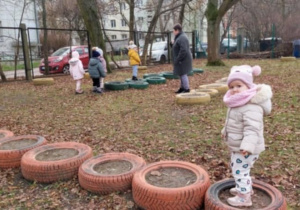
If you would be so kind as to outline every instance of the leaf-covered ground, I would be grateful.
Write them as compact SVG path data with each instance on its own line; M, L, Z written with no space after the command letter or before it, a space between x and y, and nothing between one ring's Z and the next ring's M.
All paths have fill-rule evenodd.
M92 147L95 155L108 152L128 152L142 156L149 163L161 160L182 160L201 165L209 172L212 183L230 176L230 170L228 166L229 154L226 146L220 137L220 132L225 120L226 108L222 101L222 95L213 98L209 105L183 106L176 105L174 92L178 87L178 80L169 80L163 85L151 85L147 90L138 90L114 91L106 92L102 95L96 95L90 92L91 86L91 81L85 80L83 86L86 94L80 95L74 95L75 82L69 76L55 77L55 85L44 87L36 87L27 82L18 82L0 83L0 128L5 128L13 131L16 135L33 134L43 135L49 142L73 141L85 143ZM265 136L267 149L255 164L252 174L255 178L271 184L279 189L286 198L291 209L300 209L300 166L299 162L300 148L300 116L299 112L300 88L299 78L300 74L300 62L289 62L283 63L278 60L226 60L226 67L205 67L205 60L196 60L193 67L200 67L205 70L205 74L196 74L190 78L190 86L196 89L199 85L212 83L216 80L227 76L232 65L248 64L253 65L260 64L264 72L256 79L257 83L271 84L274 93L272 114L265 118ZM123 193L115 193L105 196L100 196L88 192L81 188L75 176L73 180L44 185L27 181L22 177L20 169L6 170L1 169L0 174L0 209L136 209L130 191ZM107 76L106 81L123 80L131 76L131 70L119 70ZM172 66L167 64L149 68L150 73L172 70Z

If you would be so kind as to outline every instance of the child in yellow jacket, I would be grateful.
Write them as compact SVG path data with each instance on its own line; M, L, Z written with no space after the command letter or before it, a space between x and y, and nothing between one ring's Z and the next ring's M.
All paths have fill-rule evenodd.
M141 61L139 56L138 53L137 46L133 44L132 44L128 46L129 50L128 54L129 58L130 64L132 67L133 73L132 80L138 80L137 76L138 70L138 65L141 65Z

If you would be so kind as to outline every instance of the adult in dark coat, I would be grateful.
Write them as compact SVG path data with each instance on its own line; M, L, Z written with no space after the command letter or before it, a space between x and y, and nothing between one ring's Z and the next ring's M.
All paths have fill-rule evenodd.
M174 93L179 93L190 92L189 85L189 80L187 75L192 69L192 56L190 52L188 39L186 35L182 30L182 28L180 24L176 24L173 28L173 33L175 36L174 42L170 45L172 45L173 60L174 70L174 74L180 76L181 84L179 90Z

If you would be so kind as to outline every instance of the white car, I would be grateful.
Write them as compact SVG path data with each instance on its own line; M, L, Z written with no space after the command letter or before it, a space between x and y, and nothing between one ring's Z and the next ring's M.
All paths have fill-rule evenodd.
M167 61L168 55L168 49L167 42L165 41L161 42L157 42L153 43L152 48L152 53L151 60L155 62L165 63ZM148 56L150 56L150 53L149 53L151 46L148 46ZM140 56L142 55L142 51L140 51Z

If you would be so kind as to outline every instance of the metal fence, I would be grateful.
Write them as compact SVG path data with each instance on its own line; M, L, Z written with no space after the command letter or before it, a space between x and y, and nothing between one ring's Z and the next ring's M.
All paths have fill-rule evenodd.
M45 66L43 49L46 47L48 55L48 62L50 73L68 73L68 61L70 57L70 52L76 50L85 58L84 67L87 68L88 61L91 54L91 47L89 37L89 32L86 30L62 29L54 28L34 28L30 27L25 31L27 35L30 59L29 62L33 78L44 73ZM146 49L147 62L155 64L171 62L170 42L174 39L173 33L169 31L163 32L155 32L149 33L145 31L134 31L131 33L127 30L105 30L103 32L103 36L105 40L106 50L110 62L115 62L120 67L128 66L128 47L130 39L130 34L133 34L133 40L139 49L139 55L142 56L145 42L147 36L149 43L147 51ZM0 27L0 56L2 63L20 68L20 64L26 63L26 59L24 59L24 40L20 34L24 29L17 27ZM190 49L194 59L196 54L196 32L185 32L190 42ZM16 77L26 78L25 70L19 70ZM48 37L46 45L44 43L44 35ZM10 75L13 73L8 71L4 73ZM61 54L57 53L65 49ZM78 49L79 46L83 48Z

